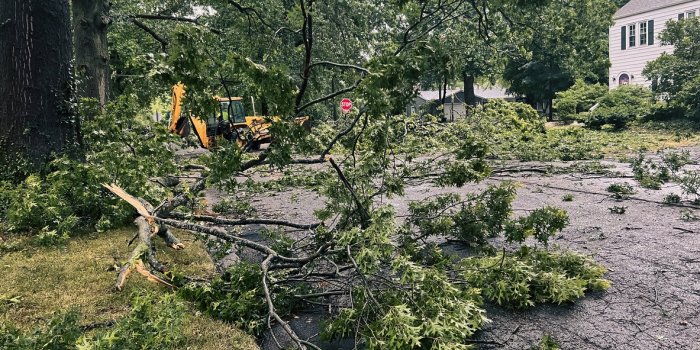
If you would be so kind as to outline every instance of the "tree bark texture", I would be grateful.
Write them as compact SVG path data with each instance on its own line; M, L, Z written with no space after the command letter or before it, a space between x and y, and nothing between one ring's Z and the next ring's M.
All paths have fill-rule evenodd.
M110 6L108 0L72 0L74 46L75 54L75 69L78 89L77 93L81 97L94 98L98 100L103 107L109 98L110 84L109 55L107 37L107 28L110 22L109 13Z
M477 102L474 89L475 80L474 76L464 72L463 76L465 103L470 106L476 106Z
M20 167L30 166L32 171L45 164L52 154L65 152L78 140L79 125L71 112L71 82L70 65L72 51L68 0L1 0L0 5L0 97L0 165L3 175L22 173Z

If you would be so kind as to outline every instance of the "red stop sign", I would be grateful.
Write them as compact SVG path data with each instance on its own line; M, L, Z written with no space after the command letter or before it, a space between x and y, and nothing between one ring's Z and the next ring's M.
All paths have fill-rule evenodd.
M352 109L353 105L351 100L347 98L345 98L341 101L340 106L341 108L344 113L347 113Z

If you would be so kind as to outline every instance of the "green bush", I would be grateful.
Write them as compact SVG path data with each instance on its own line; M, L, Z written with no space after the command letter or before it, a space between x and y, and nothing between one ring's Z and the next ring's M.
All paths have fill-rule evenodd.
M163 126L138 117L141 112L131 97L123 96L114 102L103 112L89 100L82 103L84 118L82 126L85 146L84 159L77 160L66 157L57 158L49 164L50 172L44 175L32 174L19 184L0 184L0 221L5 221L9 229L16 232L37 232L52 233L48 236L65 237L77 230L103 230L123 225L132 219L133 209L126 203L111 195L102 187L101 183L116 183L132 194L156 203L167 195L165 190L151 182L150 178L174 173L176 169L171 152L166 145L174 139Z
M615 129L622 129L628 126L629 123L636 121L651 114L654 101L651 91L647 88L635 85L630 85L617 88L597 100L598 107L587 115L586 122L587 126L598 129L606 125L610 125Z
M545 118L542 116L528 104L508 102L504 100L496 99L476 108L471 115L456 126L468 130L472 130L487 137L497 133L512 133L513 136L525 141L532 139L537 135L545 133Z
M606 191L612 193L612 197L618 200L628 199L630 195L637 193L634 189L630 184L626 183L613 183L607 187Z
M554 109L561 119L576 119L580 113L587 112L594 106L599 99L608 93L608 87L601 84L588 84L581 80L577 80L573 86L568 90L562 92L558 92L554 104Z

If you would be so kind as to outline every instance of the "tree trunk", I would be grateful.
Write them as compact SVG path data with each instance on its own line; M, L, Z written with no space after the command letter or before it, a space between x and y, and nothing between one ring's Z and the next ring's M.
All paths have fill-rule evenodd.
M71 41L69 7L68 0L1 0L0 5L0 97L0 168L3 175L18 176L24 171L35 171L46 163L54 152L62 153L71 149L79 135L79 125L69 109L72 94L70 69L71 55Z
M97 99L103 107L109 98L110 85L109 54L107 39L107 27L110 23L109 14L109 2L105 0L73 0L72 4L74 44L75 48L75 59L76 75L78 83L78 96Z
M477 105L477 101L474 89L475 80L474 76L469 74L465 71L463 74L464 92L465 100L465 104L473 107Z

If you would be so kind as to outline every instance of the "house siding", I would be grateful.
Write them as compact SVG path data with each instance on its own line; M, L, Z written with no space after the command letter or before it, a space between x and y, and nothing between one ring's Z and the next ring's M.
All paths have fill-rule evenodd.
M615 19L615 24L609 29L609 50L611 66L609 72L609 85L611 89L619 87L619 77L623 74L628 74L631 84L650 86L651 82L641 74L648 61L658 58L664 52L673 52L673 46L662 44L658 37L666 27L667 20L677 20L680 13L695 10L696 16L700 16L700 0L670 6L643 13ZM654 45L639 46L639 23L647 22L654 19ZM622 50L621 46L622 27L636 23L636 38L637 46L629 48L629 35L627 35L626 49Z

